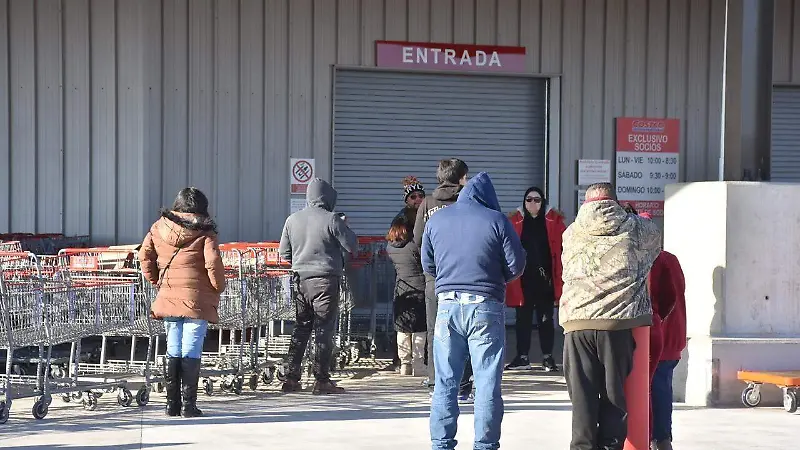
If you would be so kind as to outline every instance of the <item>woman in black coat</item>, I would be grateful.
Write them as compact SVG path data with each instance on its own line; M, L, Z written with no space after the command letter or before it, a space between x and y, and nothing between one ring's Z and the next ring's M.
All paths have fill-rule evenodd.
M421 265L419 247L412 241L413 225L409 224L405 217L398 216L393 221L390 229L386 236L388 241L387 252L389 257L394 265L396 273L396 281L394 295L394 309L395 327L397 331L398 353L401 365L399 372L403 375L425 376L424 358L426 339L425 281Z

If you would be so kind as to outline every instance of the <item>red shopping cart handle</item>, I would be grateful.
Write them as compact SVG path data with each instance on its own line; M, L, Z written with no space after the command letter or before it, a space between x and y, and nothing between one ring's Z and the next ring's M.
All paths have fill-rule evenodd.
M366 244L384 242L386 241L385 237L381 236L359 236L358 239L358 243L361 244Z

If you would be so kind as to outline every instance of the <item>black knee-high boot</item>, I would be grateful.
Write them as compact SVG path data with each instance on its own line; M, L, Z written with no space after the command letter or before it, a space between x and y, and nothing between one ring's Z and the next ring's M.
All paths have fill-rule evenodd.
M165 373L165 388L167 397L166 414L169 416L180 416L182 407L181 396L181 374L182 358L167 358L167 365Z
M183 392L183 417L197 417L202 416L202 413L196 406L199 379L201 364L201 360L192 358L181 358L181 376Z

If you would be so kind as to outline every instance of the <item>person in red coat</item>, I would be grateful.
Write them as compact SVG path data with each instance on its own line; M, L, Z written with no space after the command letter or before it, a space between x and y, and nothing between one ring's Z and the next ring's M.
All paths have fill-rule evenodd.
M687 343L686 329L685 280L681 266L676 256L666 251L662 251L652 267L648 282L654 313L654 326L656 317L660 318L660 350L657 358L651 358L651 369L652 447L658 450L672 450L672 430L673 372L681 358L681 354Z
M531 342L532 322L534 312L536 312L541 351L543 355L542 364L543 369L549 372L559 370L552 355L555 340L554 311L560 297L563 284L561 255L562 249L562 235L566 228L563 215L555 210L548 210L546 197L539 187L531 187L524 193L523 206L509 217L527 252L526 268L522 277L508 285L506 295L507 306L516 308L516 329L517 355L511 363L506 366L506 370L531 370L529 355Z
M649 364L648 371L650 386L652 387L653 378L660 360L663 349L663 323L661 318L664 311L672 309L671 303L675 300L665 292L664 286L662 283L662 278L665 269L663 256L663 250L654 262L648 277L646 285L652 305L652 323L650 327L649 354ZM644 212L639 214L629 202L623 208L630 214L637 214L647 219L652 220L651 214ZM649 408L649 416L650 440L653 441L653 406L651 397Z

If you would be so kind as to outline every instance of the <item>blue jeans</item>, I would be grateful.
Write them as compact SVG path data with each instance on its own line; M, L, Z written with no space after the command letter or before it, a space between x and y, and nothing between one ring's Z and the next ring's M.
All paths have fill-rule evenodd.
M204 340L207 330L208 322L200 319L180 318L166 318L164 322L167 338L167 357L174 358L187 358L200 359L202 354Z
M504 408L501 392L505 341L505 310L503 302L491 299L478 303L470 303L475 299L468 294L457 293L455 300L439 300L434 335L435 384L431 407L430 431L433 450L455 449L456 445L457 420L460 412L458 402L458 391L467 356L471 356L475 386L474 418L475 424L474 450L498 449Z
M660 361L655 371L652 382L651 391L651 396L653 415L653 439L659 442L672 439L673 385L673 373L679 361Z

